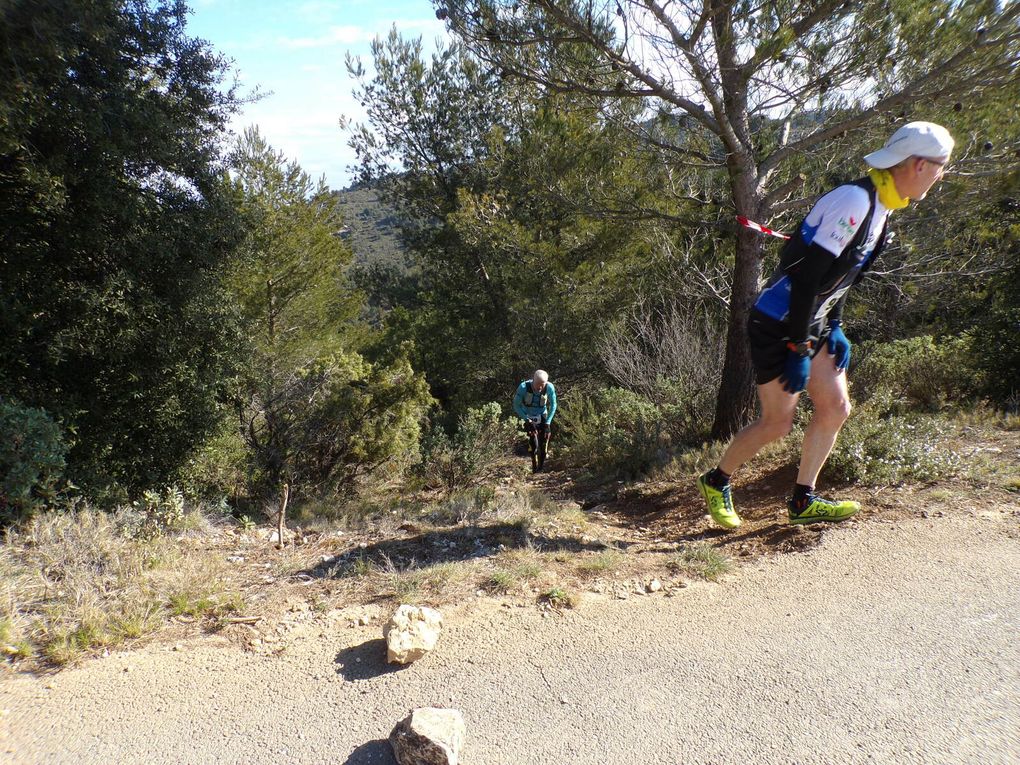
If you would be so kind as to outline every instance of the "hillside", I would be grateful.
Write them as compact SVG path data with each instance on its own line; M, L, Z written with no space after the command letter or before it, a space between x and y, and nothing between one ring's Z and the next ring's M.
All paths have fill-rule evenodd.
M379 198L378 193L374 189L360 188L335 192L341 203L345 225L343 237L354 250L355 266L370 266L376 264L387 266L395 266L402 270L410 268L410 262L400 243L398 221L394 210Z

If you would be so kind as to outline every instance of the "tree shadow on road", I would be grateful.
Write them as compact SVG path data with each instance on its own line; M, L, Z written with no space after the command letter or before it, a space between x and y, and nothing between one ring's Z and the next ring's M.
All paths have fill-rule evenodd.
M354 750L343 765L398 765L387 738L366 743Z
M528 547L542 551L558 551L575 552L604 550L607 544L596 540L584 541L576 537L549 535L529 532L521 524L504 522L487 526L473 525L426 531L419 530L412 524L407 524L411 532L409 537L382 540L373 544L347 550L338 557L298 573L315 578L355 578L366 564L382 565L400 571L428 565L490 557L501 549L516 549ZM620 543L621 548L628 543Z

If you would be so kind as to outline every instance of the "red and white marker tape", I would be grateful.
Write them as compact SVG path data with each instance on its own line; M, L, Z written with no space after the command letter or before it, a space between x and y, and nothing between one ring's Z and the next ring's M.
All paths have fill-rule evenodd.
M736 218L737 222L741 225L764 234L786 240L791 239L788 235L778 232L754 222L743 216L737 215Z

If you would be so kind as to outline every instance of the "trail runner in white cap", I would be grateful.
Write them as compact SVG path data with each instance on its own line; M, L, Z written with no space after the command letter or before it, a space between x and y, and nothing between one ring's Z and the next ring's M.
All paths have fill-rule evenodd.
M820 198L782 250L780 266L759 295L749 315L748 331L762 415L735 436L717 467L698 478L697 485L716 524L731 530L742 523L731 499L730 476L764 446L789 434L801 392L807 390L815 409L804 437L797 481L787 507L791 524L846 520L861 508L857 502L828 500L815 493L816 480L850 411L846 374L852 346L841 328L842 308L850 288L872 264L884 245L889 212L905 207L911 199L922 199L942 176L955 144L947 129L929 122L911 122L898 129L881 149L863 157L871 169L865 178L836 188Z

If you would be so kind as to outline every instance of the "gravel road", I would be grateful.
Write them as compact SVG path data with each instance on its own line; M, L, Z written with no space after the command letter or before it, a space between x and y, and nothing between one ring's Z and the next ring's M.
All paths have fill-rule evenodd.
M811 551L748 564L727 581L619 601L591 595L574 612L544 614L535 608L484 599L446 614L447 628L437 652L406 669L387 668L379 614L369 626L350 627L346 615L318 616L290 634L288 648L279 656L248 653L214 636L115 654L54 675L0 679L0 760L12 763L351 763L394 763L386 739L393 724L415 706L453 706L465 713L468 736L463 765L703 763L893 763L1018 765L1020 754L1020 519L1014 506L983 512L961 508L940 518L857 523L825 530L823 542Z

